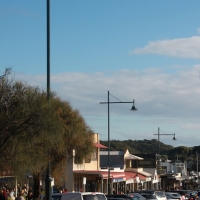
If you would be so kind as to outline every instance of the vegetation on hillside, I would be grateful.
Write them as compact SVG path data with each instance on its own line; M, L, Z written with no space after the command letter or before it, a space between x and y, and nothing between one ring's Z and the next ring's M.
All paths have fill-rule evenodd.
M196 163L200 160L199 155L200 150L200 146L189 147L183 146L176 147L174 148L173 146L164 144L165 143L160 142L160 153L162 161L164 161L167 159L172 161L173 162L183 162L188 161L186 162L192 161L193 165L191 166L190 171L194 170L194 172L197 168L197 164ZM125 151L127 148L131 154L158 154L158 140L154 139L150 140L126 140L122 141L116 140L111 140L110 143L110 150L113 151ZM100 141L102 145L108 146L108 141ZM200 164L198 170L200 171Z

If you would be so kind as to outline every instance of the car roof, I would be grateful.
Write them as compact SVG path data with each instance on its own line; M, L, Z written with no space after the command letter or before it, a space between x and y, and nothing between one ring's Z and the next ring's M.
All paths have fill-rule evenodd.
M69 192L65 193L54 193L51 195L60 195L73 194L84 194L82 195L91 194L103 194L104 196L104 193L98 192Z
M127 198L114 197L107 197L107 199L116 200L123 200Z

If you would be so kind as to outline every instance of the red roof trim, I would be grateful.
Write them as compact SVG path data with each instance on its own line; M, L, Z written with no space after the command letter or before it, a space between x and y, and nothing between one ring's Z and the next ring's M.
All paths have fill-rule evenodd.
M141 180L146 180L146 176L142 175L138 173L132 172L114 172L110 171L110 176L112 179L121 178L126 178L126 180L134 178L132 179L136 180L137 175ZM101 175L101 177L106 179L107 177L108 179L108 171L104 171L92 170L77 170L72 173L88 174L94 174Z
M108 178L108 171L100 171L94 170L95 171L90 170L92 171L87 170L89 171L85 170L77 170L72 173L88 174L98 174L102 176L104 178ZM125 178L126 176L124 172L114 172L110 171L110 177L114 179L115 178Z
M135 180L137 176L141 179L144 180L146 180L146 176L144 176L138 173L132 172L124 172L126 176L126 179L134 178Z
M99 143L94 143L94 146L98 148L109 148Z

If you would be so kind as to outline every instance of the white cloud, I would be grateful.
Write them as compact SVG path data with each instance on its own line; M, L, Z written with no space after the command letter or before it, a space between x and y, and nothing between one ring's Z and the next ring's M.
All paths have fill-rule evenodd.
M193 143L188 141L188 135L197 135L200 130L199 120L200 116L200 79L199 75L200 71L200 65L196 65L187 70L183 68L175 74L165 74L164 71L154 69L142 71L126 70L114 71L108 75L100 72L92 74L82 73L64 73L51 75L51 87L62 99L70 102L74 109L78 109L85 119L90 127L95 131L101 134L101 139L106 140L107 134L107 105L98 103L107 101L107 91L122 101L130 101L135 100L138 111L133 113L128 111L132 105L123 104L119 105L112 104L110 107L111 111L111 138L123 140L130 139L157 139L151 134L156 132L158 127L169 133L167 129L177 133L177 137L181 138L175 143L171 143L171 138L163 138L162 142L173 145L179 145L181 144L186 146L199 145L197 140ZM16 79L20 77L20 79L25 80L30 84L38 85L46 88L46 75L33 76L16 74ZM118 101L111 96L110 95L110 101Z
M149 44L142 48L137 48L130 52L130 54L153 54L169 56L183 58L185 58L200 59L200 37L198 36L194 36L189 38L184 38L168 40L152 41L148 43Z
M195 123L185 123L187 124L183 124L182 127L183 129L190 130L196 130L200 131L200 124L195 124L197 123L193 124Z
M87 73L72 73L51 74L51 89L57 92L58 95L63 99L70 101L76 108L81 110L85 113L89 113L94 114L98 108L101 112L101 108L96 107L100 101L107 101L107 91L109 90L111 94L115 96L122 101L132 101L134 98L139 106L142 114L180 116L185 113L187 115L198 115L200 107L200 79L199 75L200 71L200 65L195 65L190 70L180 71L176 74L165 74L163 71L154 69L141 72L133 70L125 70L115 71L109 75L109 76L103 73L85 74ZM46 75L31 76L25 75L21 79L26 80L31 84L43 86L41 87L46 88ZM94 108L88 110L88 105ZM112 96L110 100L116 100Z

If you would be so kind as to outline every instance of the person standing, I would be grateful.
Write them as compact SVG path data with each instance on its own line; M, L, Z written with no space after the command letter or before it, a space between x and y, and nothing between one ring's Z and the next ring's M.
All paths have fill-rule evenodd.
M33 195L32 191L29 191L27 197L26 195L26 200L33 200Z
M12 189L9 194L9 200L15 200L14 193L14 191Z
M23 196L22 192L19 192L18 197L17 195L16 200L25 200Z
M185 200L186 199L185 196L187 194L183 193L181 196L181 200Z
M3 190L0 190L0 200L6 200L6 199L3 193Z

